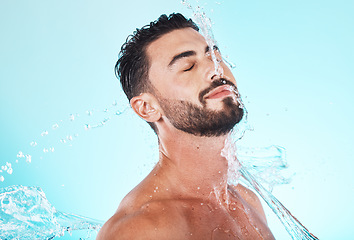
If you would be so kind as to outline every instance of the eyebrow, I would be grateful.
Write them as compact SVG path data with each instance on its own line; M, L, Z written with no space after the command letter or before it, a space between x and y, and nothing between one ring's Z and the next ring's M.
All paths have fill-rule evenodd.
M169 62L168 67L170 67L177 61L183 58L191 56L195 56L196 54L196 52L194 51L187 51L183 52L174 56L170 63Z
M168 65L168 67L170 67L177 61L181 59L186 57L195 56L197 53L195 51L191 50L190 51L186 51L178 54L174 56ZM205 53L209 52L210 50L209 44L205 49ZM218 50L218 48L215 44L213 47L214 50Z

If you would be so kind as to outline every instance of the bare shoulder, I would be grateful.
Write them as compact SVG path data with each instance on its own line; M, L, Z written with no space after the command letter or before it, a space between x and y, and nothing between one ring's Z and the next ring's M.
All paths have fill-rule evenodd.
M148 217L141 215L136 215L134 216L128 216L122 217L114 216L108 221L104 225L101 229L97 237L97 240L129 240L134 239L138 240L143 239L160 239L157 235L156 226L157 228L155 221L154 221Z
M253 207L262 217L265 221L266 223L266 219L264 211L260 200L256 194L251 190L241 184L236 185L238 186L230 186L232 189L237 191L247 203Z
M238 186L233 186L233 187L245 200L251 204L251 203L256 204L260 203L260 201L258 197L253 191L246 187L241 184L236 185Z
M183 223L179 219L178 213L172 209L169 205L162 202L152 202L146 204L139 209L139 211L133 212L126 212L123 210L117 212L112 218L107 221L101 229L97 237L97 240L129 240L133 239L137 240L160 239L184 239L184 236L180 236L184 231L185 233Z

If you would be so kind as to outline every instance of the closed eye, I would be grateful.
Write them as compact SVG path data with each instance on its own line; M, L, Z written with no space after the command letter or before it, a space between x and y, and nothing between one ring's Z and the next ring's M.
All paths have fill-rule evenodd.
M187 69L183 70L185 72L192 70L195 65L194 63L192 66Z

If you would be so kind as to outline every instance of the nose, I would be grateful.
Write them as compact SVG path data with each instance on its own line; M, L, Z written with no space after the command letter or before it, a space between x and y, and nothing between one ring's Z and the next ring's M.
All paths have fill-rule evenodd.
M206 63L207 67L206 74L207 75L206 77L207 81L214 81L214 80L222 77L223 75L223 68L220 64L217 59L213 59L209 58L211 59L207 59Z

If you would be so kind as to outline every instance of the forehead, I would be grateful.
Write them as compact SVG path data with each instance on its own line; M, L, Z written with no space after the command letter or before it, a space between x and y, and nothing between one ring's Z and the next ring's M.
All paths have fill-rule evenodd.
M207 44L204 38L200 33L195 30L191 28L186 28L182 29L174 30L162 36L150 44L147 48L146 52L150 63L150 67L156 64L168 64L172 57L179 53L184 51L193 50L198 52L200 50L204 52Z

